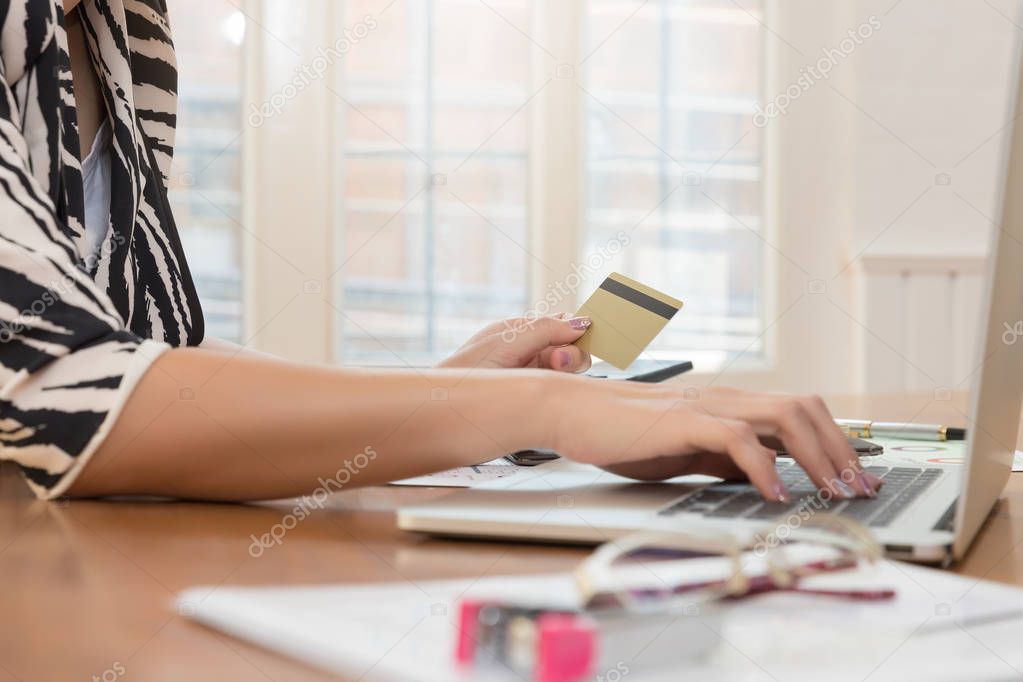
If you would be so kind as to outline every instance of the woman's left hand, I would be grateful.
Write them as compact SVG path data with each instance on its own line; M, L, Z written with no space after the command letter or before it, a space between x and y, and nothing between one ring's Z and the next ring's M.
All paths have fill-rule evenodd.
M567 319L562 315L534 318L513 318L496 322L486 327L471 338L450 357L440 363L437 367L448 368L465 367L487 369L510 368L544 368L573 373L586 371L591 365L591 356L571 344L583 335L590 324L590 319L585 317Z

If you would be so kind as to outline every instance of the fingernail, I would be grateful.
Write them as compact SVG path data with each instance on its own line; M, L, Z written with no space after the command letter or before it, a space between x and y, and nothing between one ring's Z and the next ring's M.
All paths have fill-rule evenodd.
M833 483L834 487L840 494L840 496L846 499L851 499L857 497L856 493L846 484L840 480L836 479Z
M865 474L861 473L857 475L860 485L866 492L869 497L876 497L877 493L876 487L868 481Z
M558 350L554 352L555 364L556 368L566 368L572 362L569 353L564 350Z
M577 317L569 320L570 327L574 329L585 329L589 327L592 323L591 318L587 317Z
M776 483L773 489L775 497L778 502L786 503L790 501L790 496L787 490L781 483Z
M864 472L863 477L871 486L876 492L884 485L884 481L880 478L869 473Z

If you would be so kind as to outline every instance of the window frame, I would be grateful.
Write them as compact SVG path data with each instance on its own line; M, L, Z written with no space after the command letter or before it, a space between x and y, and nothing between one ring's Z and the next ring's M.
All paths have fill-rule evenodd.
M689 381L712 383L723 373L728 372L729 382L737 384L768 384L775 379L776 363L776 333L770 323L777 311L777 289L778 265L777 253L765 243L761 247L764 270L762 278L763 291L758 302L758 315L765 328L757 338L762 344L762 351L748 355L748 348L716 369L702 369L697 361L695 370L686 375ZM760 164L761 175L760 208L758 218L761 222L758 232L759 238L773 244L777 225L776 212L777 205L774 167L777 148L777 126L768 126L763 129ZM764 17L762 22L761 79L758 101L764 101L768 92L775 92L778 52L767 27L778 21L780 13L777 0L762 0ZM695 360L683 351L660 352L659 357L665 362ZM589 0L579 0L578 5L582 10L576 19L575 27L580 37L585 32L584 15ZM580 158L577 172L585 184L588 174L586 153ZM579 224L587 221L586 193L584 189L579 208ZM658 163L668 166L676 162L662 153ZM577 120L585 122L586 109L580 105ZM588 96L576 87L576 94L582 101ZM582 86L587 90L591 90L584 73ZM567 30L567 25L562 25L555 30ZM581 255L580 247L576 246L577 258ZM560 180L555 175L550 181L556 183ZM555 121L548 121L546 125L555 125ZM742 10L741 1L735 5ZM588 126L580 125L584 131ZM733 220L726 215L725 220Z
M304 361L333 364L344 302L330 278L340 260L345 228L342 196L335 189L344 185L343 155L329 152L344 140L344 84L340 67L334 64L324 77L298 94L283 113L257 128L246 126L243 140L245 159L243 198L246 229L244 271L245 342L252 347ZM585 213L585 154L582 93L572 78L558 78L556 63L539 49L531 51L532 92L550 79L528 108L529 145L527 209L531 248L552 270L531 267L527 301L535 301L578 259ZM244 47L246 62L243 113L275 92L281 80L313 56L316 46L329 44L344 28L344 3L317 3L315 11L278 0L249 0L244 7L251 23L274 26L275 36L250 25ZM761 363L736 362L716 371L696 371L686 376L697 383L724 383L754 389L807 383L814 376L813 365L823 352L777 320L787 304L806 292L806 279L780 271L775 250L765 244L764 351ZM807 241L816 217L803 200L807 188L783 181L787 168L815 161L806 149L782 153L782 147L811 116L833 124L839 116L833 106L808 97L802 113L785 115L764 128L763 179L763 237L789 256L812 258ZM806 61L788 51L771 35L820 30L820 16L810 28L791 4L765 0L764 74L763 87L767 93L777 92ZM557 55L580 55L585 0L536 0L530 29L538 42ZM262 188L299 187L298 195L281 203ZM824 10L830 29L842 25L842 9ZM841 234L835 234L833 247L841 249ZM559 310L569 311L574 302L565 302Z

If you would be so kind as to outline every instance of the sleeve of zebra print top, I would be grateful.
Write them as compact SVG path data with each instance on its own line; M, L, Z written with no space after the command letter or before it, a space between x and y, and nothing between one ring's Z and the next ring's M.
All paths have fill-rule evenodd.
M53 181L48 168L33 168L32 145L52 145L61 123L57 103L45 101L48 97L23 79L39 76L29 69L17 82L9 81L11 64L7 31L10 15L4 26L4 51L0 71L0 458L18 463L36 495L46 498L62 496L109 431L138 380L168 345L140 338L128 330L107 296L78 265L79 259L67 221L61 221L45 184ZM28 138L22 130L37 133Z

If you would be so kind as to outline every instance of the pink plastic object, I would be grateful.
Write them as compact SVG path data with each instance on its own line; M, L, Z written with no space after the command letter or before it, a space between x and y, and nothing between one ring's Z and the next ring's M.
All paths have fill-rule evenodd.
M475 658L475 654L477 635L478 614L482 607L482 603L469 600L463 600L460 605L456 646L456 661L459 665L466 666L472 664Z
M537 651L534 672L534 682L577 682L591 676L593 670L596 666L597 646L597 629L595 623L588 618L566 614L546 614L537 618Z

